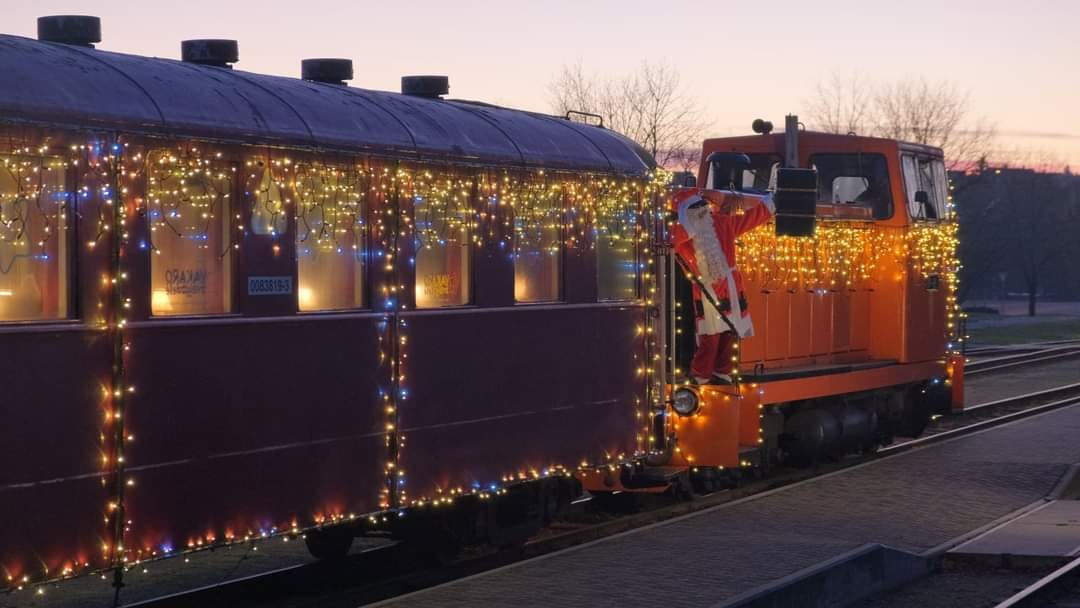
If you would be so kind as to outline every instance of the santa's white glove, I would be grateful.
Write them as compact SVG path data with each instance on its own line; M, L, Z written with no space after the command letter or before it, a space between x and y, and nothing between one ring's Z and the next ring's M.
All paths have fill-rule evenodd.
M776 212L775 203L773 199L773 193L770 192L765 195L762 200L762 204L769 210L770 214L775 214Z

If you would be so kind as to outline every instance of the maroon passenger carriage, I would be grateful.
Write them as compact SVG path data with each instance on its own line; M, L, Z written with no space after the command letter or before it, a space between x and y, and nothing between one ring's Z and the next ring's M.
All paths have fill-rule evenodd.
M0 516L0 588L231 542L337 522L383 521L367 515L408 511L420 523L433 504L473 505L454 534L493 535L573 496L578 486L564 471L642 450L648 351L643 283L651 159L630 141L602 128L478 103L443 99L440 79L403 80L406 95L343 87L352 67L332 60L308 63L304 80L232 71L236 45L220 41L185 43L185 62L95 51L94 21L66 18L40 22L39 40L0 35ZM315 552L340 551L341 536L316 534ZM421 523L400 534L424 534ZM346 524L348 539L362 527Z

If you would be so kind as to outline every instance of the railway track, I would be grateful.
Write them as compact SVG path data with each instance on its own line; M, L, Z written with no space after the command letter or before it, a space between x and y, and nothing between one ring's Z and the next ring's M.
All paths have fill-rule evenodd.
M1080 558L1076 558L1060 568L1043 577L995 606L995 608L1074 608L1080 605Z
M1032 365L1076 358L1080 358L1080 344L1071 343L1047 346L1033 351L1027 351L1013 354L993 356L970 362L965 367L965 376L972 376Z
M1060 346L1080 346L1080 339L1065 339L1061 340L1055 340L1017 344L999 345L986 345L969 347L965 349L965 354L972 356L986 356L998 353L1013 352L1027 352Z
M274 600L289 606L355 606L390 598L412 591L433 586L679 516L722 506L729 502L905 452L1057 409L1080 404L1080 383L1073 383L969 407L963 414L937 417L921 437L899 441L870 455L846 458L807 469L778 468L768 478L751 480L736 488L717 492L686 501L655 497L638 497L643 503L633 513L587 513L571 520L557 522L523 545L505 549L471 548L454 561L434 567L418 565L408 547L389 543L360 552L338 563L308 563L130 604L124 606L138 607L274 605Z

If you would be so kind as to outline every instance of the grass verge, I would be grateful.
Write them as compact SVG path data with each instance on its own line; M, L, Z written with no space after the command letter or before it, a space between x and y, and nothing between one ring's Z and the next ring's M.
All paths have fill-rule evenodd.
M970 343L974 345L987 344L1018 344L1059 340L1080 339L1080 319L1040 322L1022 323L996 326L992 325L969 329Z

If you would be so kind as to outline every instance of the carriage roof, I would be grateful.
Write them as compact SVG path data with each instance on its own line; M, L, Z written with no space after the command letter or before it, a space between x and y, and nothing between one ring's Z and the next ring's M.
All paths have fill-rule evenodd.
M0 34L0 122L71 126L264 144L373 153L428 160L644 175L653 167L649 155L625 137L612 131L551 116L465 101L434 99L253 73L174 60L130 55Z

